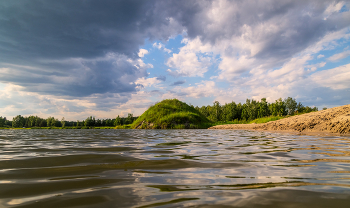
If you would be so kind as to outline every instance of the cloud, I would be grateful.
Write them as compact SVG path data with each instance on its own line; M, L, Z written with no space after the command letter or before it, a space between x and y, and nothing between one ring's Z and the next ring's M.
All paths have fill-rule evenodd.
M319 59L325 57L323 56L325 55L321 54L316 57Z
M335 1L331 3L324 12L324 20L327 20L328 17L335 13L340 11L343 7L345 4L345 2L344 1L336 2Z
M178 73L194 75L184 70L186 66L179 65L187 60L192 60L191 67L196 71L200 62L194 55L199 51L201 47L206 48L215 55L220 55L221 60L219 66L220 71L219 78L232 81L241 75L247 73L252 69L259 69L267 71L273 68L278 68L293 57L304 51L311 46L313 46L326 36L336 39L335 34L343 29L347 29L350 24L350 12L333 13L326 21L322 19L325 11L334 2L308 1L271 1L267 2L245 1L223 1L212 1L199 4L200 9L193 13L184 23L186 27L189 41L185 47L197 39L197 49L190 50L186 53L182 52L169 59L168 65L178 69ZM199 75L204 73L199 70ZM344 34L340 37L344 39ZM333 11L340 11L336 9Z
M181 75L175 71L170 70L172 69L167 69L168 74L172 76L177 77Z
M339 13L340 9L347 4L343 2L332 2L312 0L306 1L271 1L267 2L245 1L228 1L224 0L210 1L125 1L115 1L107 0L102 3L91 1L84 2L44 1L34 0L30 3L14 1L1 3L0 12L2 28L1 37L0 61L4 63L17 64L25 66L44 68L51 74L62 74L62 67L52 63L43 64L36 60L64 60L72 58L92 59L98 57L102 57L109 53L124 55L133 60L145 54L139 48L146 38L155 42L154 47L165 50L170 53L160 41L164 41L178 34L187 33L187 41L179 53L173 55L166 63L178 76L201 77L208 71L208 66L214 63L213 56L220 55L221 60L219 67L221 71L220 77L232 81L239 75L247 72L254 68L259 68L266 71L272 68L280 67L292 57L314 44L321 38L330 33L339 31L349 26L350 18L349 12ZM16 75L18 79L27 79L20 74ZM327 20L322 19L328 14ZM63 73L71 73L67 70Z
M140 49L138 55L140 57L145 57L143 56L149 53L146 49Z
M158 84L161 83L161 80L156 77L150 78L146 78L142 77L135 81L136 82L134 83L138 85L142 87L141 88L153 86Z
M181 52L178 54L173 54L173 57L169 58L166 64L170 67L178 69L176 71L179 77L180 76L194 77L196 76L203 77L204 73L208 70L207 69L210 64L210 58L204 57L202 57L198 58L196 54L192 52Z
M346 89L350 89L350 64L346 64L348 65L345 65L328 70L320 71L313 74L310 77L313 81L317 83L321 86L328 87L334 90Z
M350 50L348 50L343 52L330 56L332 57L327 58L329 59L327 60L334 61L332 62L337 61L343 59L349 56L350 54Z
M136 85L130 84L139 78L148 76L145 72L147 68L138 58L143 56L147 53L145 49L138 49L143 44L146 38L164 41L175 34L182 33L183 27L164 9L164 5L159 2L141 1L118 1L106 0L102 2L88 1L76 1L72 2L60 1L48 1L34 0L30 2L21 1L0 3L0 23L1 27L0 36L0 68L8 68L9 73L2 73L0 82L17 84L24 87L23 90L36 92L40 94L52 94L66 96L87 96L97 93L104 93L108 92L121 93L129 92L133 94L136 90Z
M157 80L164 81L166 81L166 76L162 76L162 75L158 77L157 76Z
M11 84L6 84L4 89L0 89L0 96L1 98L0 107L2 111L1 115L11 120L13 116L20 115L24 116L37 115L40 117L45 118L52 116L59 119L63 117L67 120L81 120L85 119L89 116L94 116L98 118L112 118L118 115L126 116L130 113L134 113L134 115L141 115L152 103L153 105L155 101L151 99L155 92L139 91L133 94L125 93L114 93L94 94L90 96L65 99L61 96L49 95L44 95L34 92L29 92L23 91L23 87ZM162 94L158 92L157 96Z
M169 53L173 52L171 50L166 48L164 45L165 44L154 42L156 43L153 43L152 47L153 45L153 47L158 49L161 50L161 49L166 52Z
M326 106L336 106L348 104L350 102L350 98L347 94L350 87L349 72L350 65L341 66L332 69L319 71L309 70L314 67L322 67L323 63L315 65L306 65L307 61L310 57L300 57L297 59L292 59L276 72L272 71L265 75L256 75L243 80L240 88L245 95L249 94L254 99L259 100L265 97L270 102L274 102L275 99L290 97L296 98L298 102L301 102L306 105Z
M95 104L89 102L85 100L74 99L68 100L53 96L50 95L46 96L33 92L27 92L23 91L23 87L16 85L10 84L6 84L4 89L0 91L1 101L0 107L3 111L3 115L10 117L17 115L36 115L41 116L46 118L46 114L53 115L59 118L69 115L69 119L73 119L72 114L77 115L82 112L91 107L95 107Z
M181 85L187 82L182 80L181 81L177 81L170 85L171 86L176 86Z
M63 60L45 60L45 65L55 65L55 67L61 67L61 71L54 71L43 73L44 69L40 67L34 70L29 70L25 67L12 67L8 70L4 71L0 76L0 81L7 83L12 83L23 86L25 91L36 92L42 94L47 94L78 97L87 96L97 93L103 93L112 92L116 93L135 92L137 85L133 84L138 78L147 76L146 70L153 67L151 65L143 63L142 60L138 59L133 60L124 55L110 53L102 57L97 57L92 59L74 58Z
M170 75L181 76L194 77L198 76L203 77L205 72L207 72L208 68L212 63L212 55L207 53L208 49L205 49L205 46L202 46L200 41L197 37L197 39L190 41L186 39L181 42L186 43L186 45L180 49L179 53L173 53L171 57L167 61L167 66L177 69L173 72L169 69L168 71Z
M199 83L194 84L196 85L194 86L183 88L181 88L180 91L181 92L186 95L186 97L200 98L204 97L208 97L214 95L218 92L217 88L214 81L203 81Z

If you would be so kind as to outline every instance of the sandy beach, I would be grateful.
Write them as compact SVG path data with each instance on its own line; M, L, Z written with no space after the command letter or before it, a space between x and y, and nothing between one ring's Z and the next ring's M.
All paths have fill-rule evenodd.
M235 124L219 125L208 128L210 129L239 129L254 130L277 131L289 132L310 133L325 133L346 135L350 134L350 104L342 106L305 114L290 117L279 120L261 124Z

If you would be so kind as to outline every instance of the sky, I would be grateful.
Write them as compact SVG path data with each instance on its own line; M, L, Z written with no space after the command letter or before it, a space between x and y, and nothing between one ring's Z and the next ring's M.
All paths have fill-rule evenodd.
M215 100L223 104L231 102L244 103L247 98L258 100L265 97L269 103L279 98L292 97L305 105L328 108L350 104L350 1L305 0L301 1L289 0L239 0L235 1L219 0L98 0L63 1L51 0L27 0L4 1L0 2L0 115L9 119L17 115L27 116L36 115L45 118L52 116L59 119L63 117L67 120L82 120L91 115L101 119L129 115L139 116L150 106L162 100L175 98L195 106L212 105Z

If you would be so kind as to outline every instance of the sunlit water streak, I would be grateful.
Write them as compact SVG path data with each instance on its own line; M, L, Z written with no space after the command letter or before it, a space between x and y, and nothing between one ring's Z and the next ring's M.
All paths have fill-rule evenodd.
M350 138L339 136L305 136L254 131L212 130L0 130L0 207L224 207L350 207Z

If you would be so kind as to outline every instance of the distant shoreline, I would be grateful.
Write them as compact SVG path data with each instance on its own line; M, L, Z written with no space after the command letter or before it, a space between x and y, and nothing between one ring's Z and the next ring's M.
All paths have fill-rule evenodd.
M350 135L350 104L325 110L294 116L275 121L259 124L233 124L219 125L208 128L210 129L235 129L256 130L271 131L282 132L310 134L318 134L320 133L325 134Z

